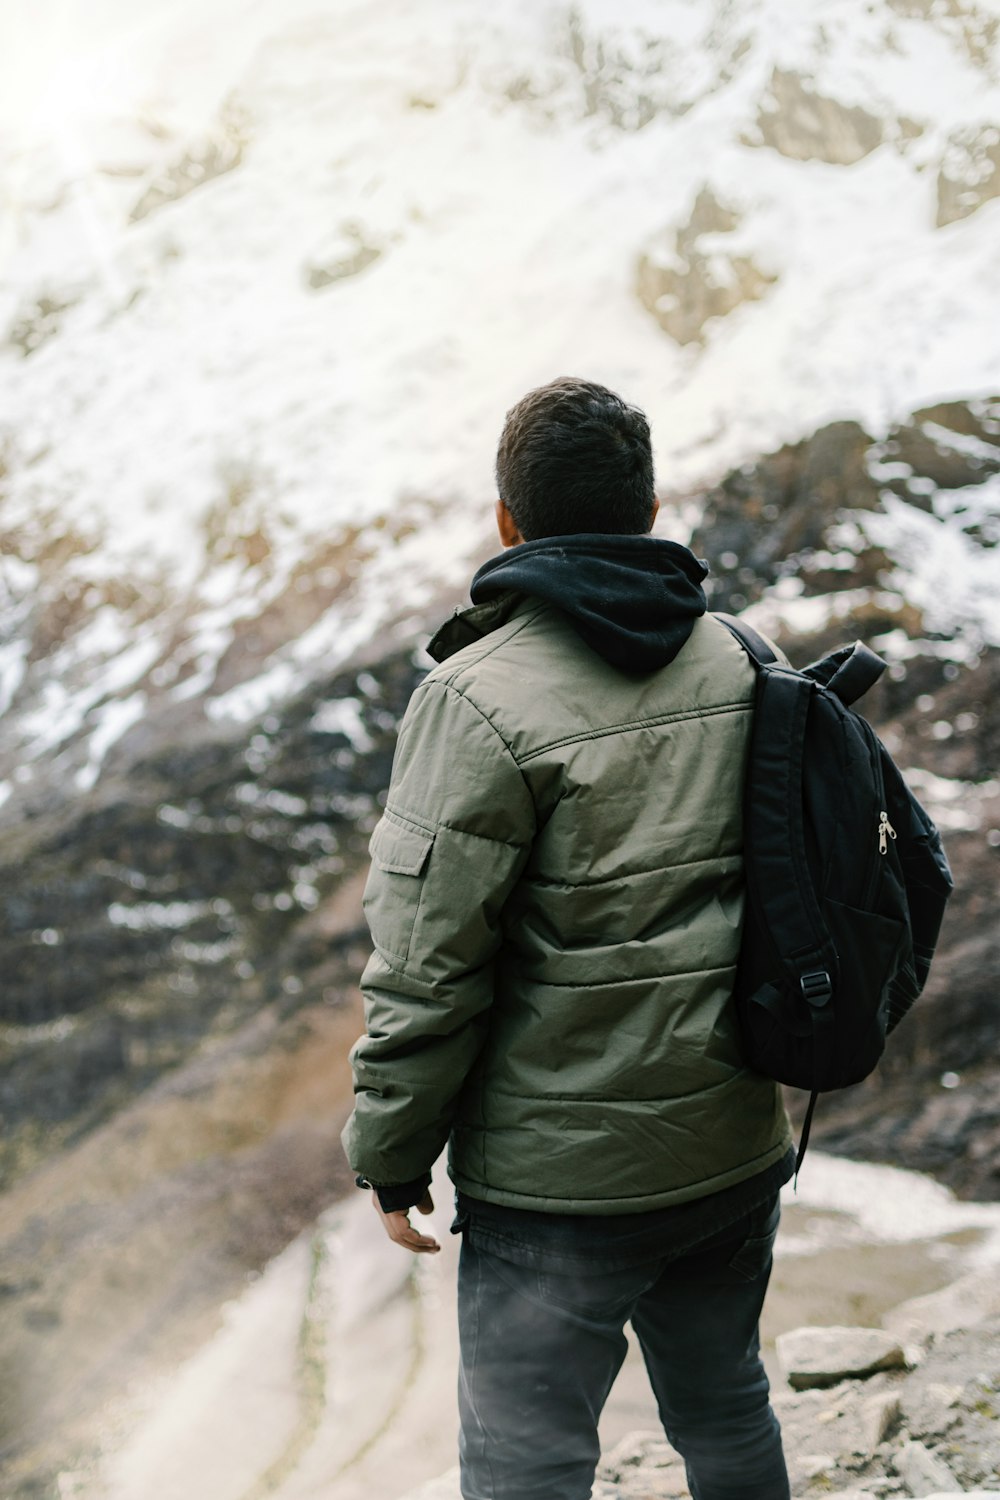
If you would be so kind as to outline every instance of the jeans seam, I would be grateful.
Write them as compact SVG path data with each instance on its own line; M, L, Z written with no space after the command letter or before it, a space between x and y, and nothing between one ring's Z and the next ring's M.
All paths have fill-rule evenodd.
M489 1451L489 1436L481 1410L475 1385L479 1359L482 1297L483 1291L483 1258L476 1252L475 1268L476 1272L475 1319L474 1336L470 1368L469 1397L478 1427L478 1444L480 1451L480 1459L488 1472L491 1494L496 1492L496 1482Z

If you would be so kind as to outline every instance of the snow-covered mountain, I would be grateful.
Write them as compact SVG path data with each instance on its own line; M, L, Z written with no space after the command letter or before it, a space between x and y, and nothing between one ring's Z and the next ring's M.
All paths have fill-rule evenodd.
M344 1054L359 1025L356 979L367 953L360 901L367 840L388 775L397 723L420 670L420 630L461 596L472 564L491 552L492 459L505 409L531 386L563 372L603 379L646 407L653 424L663 530L712 559L712 599L776 632L795 662L859 634L892 663L864 706L942 825L959 879L931 984L873 1081L822 1102L815 1133L837 1149L936 1172L965 1194L1000 1195L996 901L1000 805L1000 0L236 0L10 0L0 15L0 1181L0 1366L19 1372L0 1414L4 1494L68 1493L65 1465L94 1439L101 1404L184 1348L204 1319L349 1185L335 1142L349 1091Z
M568 370L608 381L649 410L662 491L690 498L728 470L837 418L854 417L876 438L917 406L1000 390L1000 5L963 0L514 0L501 7L478 0L282 0L72 4L38 0L14 9L0 66L3 193L0 275L0 818L14 819L41 797L76 795L160 735L250 721L399 624L403 639L438 595L457 592L472 558L489 549L492 453L505 408L531 385ZM872 537L899 561L933 620L943 559L972 581L956 621L1000 641L998 556L959 531L947 493L916 520L889 507ZM996 480L976 492L988 527L1000 506ZM665 522L683 535L698 506Z

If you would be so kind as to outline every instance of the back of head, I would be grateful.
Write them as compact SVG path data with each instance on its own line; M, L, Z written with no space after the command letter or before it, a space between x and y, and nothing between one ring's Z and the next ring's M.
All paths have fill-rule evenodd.
M649 426L643 413L601 384L563 376L526 394L507 414L497 454L496 474L499 493L525 540L582 533L641 534L649 530L654 512L654 481Z

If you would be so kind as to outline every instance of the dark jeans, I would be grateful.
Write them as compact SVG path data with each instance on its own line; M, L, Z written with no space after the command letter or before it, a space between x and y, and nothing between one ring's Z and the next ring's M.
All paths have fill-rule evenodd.
M770 1407L768 1382L759 1357L758 1322L769 1277L779 1210L777 1193L768 1203L679 1253L622 1269L566 1271L521 1265L475 1247L464 1232L459 1271L461 1487L464 1500L589 1500L599 1453L597 1421L628 1348L623 1326L630 1320L640 1344L667 1438L684 1458L692 1500L788 1500L789 1488L778 1423Z

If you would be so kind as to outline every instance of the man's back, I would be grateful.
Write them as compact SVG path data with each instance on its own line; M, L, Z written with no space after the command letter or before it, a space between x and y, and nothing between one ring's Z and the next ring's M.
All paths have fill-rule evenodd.
M519 849L523 865L504 898L488 1032L452 1122L451 1171L462 1190L486 1201L568 1212L632 1213L718 1190L769 1166L788 1147L783 1115L774 1085L742 1068L729 1001L742 913L741 786L753 691L752 670L728 633L711 620L698 620L677 658L657 672L626 676L583 643L566 613L525 598L504 623L436 668L416 695L412 718L428 720L417 744L410 724L387 812L408 839L407 816L435 834L424 880L446 861L449 881L441 899L421 893L409 954L440 955L458 926L469 932L467 946L452 954L452 969L482 962L481 935L461 922L462 906L479 900L481 882L438 843L457 844L495 871L486 839ZM447 828L438 829L436 759L448 805ZM376 860L393 863L392 835L377 840ZM395 902L406 897L407 876L396 876ZM378 909L369 902L375 944L380 942ZM475 792L468 810L459 789L471 784Z

